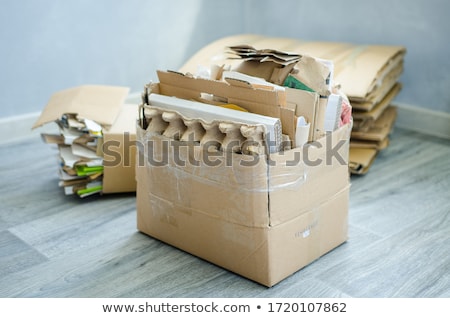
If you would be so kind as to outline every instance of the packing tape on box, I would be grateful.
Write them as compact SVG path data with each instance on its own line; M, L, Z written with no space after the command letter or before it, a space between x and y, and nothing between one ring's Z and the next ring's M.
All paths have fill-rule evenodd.
M222 151L216 148L211 150L197 142L190 142L178 140L165 136L160 132L145 130L138 125L137 130L138 149L139 155L145 162L137 162L141 165L149 165L149 169L159 169L161 176L165 174L175 175L179 183L183 183L183 179L191 182L218 187L238 189L245 192L270 192L288 188L297 189L305 182L308 172L308 167L302 162L287 161L283 162L271 162L265 154L251 155ZM179 185L171 185L175 188ZM274 167L270 167L271 163Z
M157 108L153 106L141 105L141 117L138 123L137 132L138 147L140 155L148 166L150 170L154 168L166 169L165 173L175 175L181 184L193 181L204 185L219 186L253 192L262 192L266 193L286 189L296 190L305 183L313 165L320 161L328 164L327 149L333 154L333 145L347 141L351 130L351 124L343 126L330 136L330 140L326 137L302 147L277 153L236 151L224 151L222 144L224 137L219 125L227 122L211 122L206 124L200 120L196 119L183 118L179 113ZM192 137L185 139L185 131L192 130ZM201 143L204 136L208 136L210 143ZM348 150L343 156L343 162L348 158ZM236 131L243 135L241 127ZM247 128L255 128L250 125L243 125ZM253 139L261 141L260 136Z

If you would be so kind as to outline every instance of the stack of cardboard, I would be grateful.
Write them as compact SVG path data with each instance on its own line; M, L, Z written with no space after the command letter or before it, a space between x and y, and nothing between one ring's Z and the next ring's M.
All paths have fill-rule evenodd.
M59 186L63 187L66 195L75 195L81 197L85 197L100 193L122 192L135 191L134 162L134 154L131 145L135 138L135 124L137 105L123 105L129 89L125 87L102 86L96 85L85 85L58 92L52 95L48 103L33 127L35 128L54 121L59 129L59 134L49 134L43 133L41 136L46 143L58 145L58 162ZM125 132L129 138L125 141Z
M400 46L358 46L354 45L344 59L340 58L339 63L343 68L340 73L340 78L343 88L349 96L353 110L352 114L354 121L351 137L350 163L349 167L352 174L363 174L367 173L378 152L389 145L389 135L395 122L397 113L391 102L399 92L401 88L399 78L403 71L403 61L406 50ZM349 58L353 63L347 65Z
M401 46L377 45L358 45L346 43L301 41L296 39L268 37L259 35L245 34L227 37L214 42L201 49L180 68L182 72L197 72L199 68L206 67L212 64L228 64L235 66L239 62L230 58L225 48L245 44L258 48L264 48L269 47L274 49L300 53L332 61L334 65L334 76L335 84L339 84L341 89L348 97L352 106L352 114L354 122L351 139L351 146L349 167L352 174L366 174L378 152L389 144L389 135L396 118L395 108L391 106L391 102L401 89L399 78L403 70L403 61L406 50Z
M58 145L60 166L58 171L60 179L59 185L64 188L65 195L71 195L75 194L81 197L85 197L102 191L103 164L102 156L96 151L100 149L103 137L101 126L94 121L80 117L74 114L63 114L62 117L55 121L58 126L60 131L60 135L41 134L43 139L46 143L53 143Z

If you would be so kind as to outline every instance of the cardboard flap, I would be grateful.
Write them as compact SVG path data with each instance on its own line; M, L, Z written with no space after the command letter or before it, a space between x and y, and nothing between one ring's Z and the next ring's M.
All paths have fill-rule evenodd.
M104 166L103 189L103 193L135 192L136 188L135 172L136 166L136 121L138 117L138 112L139 106L136 104L124 104L120 109L117 117L110 129L104 132L104 137L103 150L109 147L104 154Z
M295 115L298 117L303 116L310 125L310 129L308 141L313 141L316 119L318 115L319 103L319 94L302 90L287 88L286 90L288 107L295 109Z
M261 62L252 60L249 61L235 60L240 62L233 70L241 73L265 79L267 81L274 83L278 85L282 85L287 76L291 72L295 65L295 62L285 66L280 66L279 64L270 61L262 63Z
M105 134L121 134L125 133L136 134L136 122L138 118L138 104L124 104L119 110L118 115L114 121L112 125L108 130L103 133Z
M363 46L355 46L347 53L345 57L335 63L335 80L342 84L342 88L350 98L354 97L364 99L374 88L377 83L382 81L387 72L387 68L392 69L397 66L392 62L396 57L404 55L405 49L399 46L384 46L367 45ZM400 58L395 60L400 63Z
M253 88L252 84L246 81L238 79L230 78L229 79L228 77L224 79L226 82L233 86L235 86L247 88Z
M324 64L316 59L312 57L307 55L303 55L299 62L297 63L296 68L298 72L293 74L292 75L299 80L304 84L312 89L322 95L330 95L329 89L327 83L327 79L330 74L330 69Z
M391 102L398 94L402 88L402 83L394 83L391 89L387 92L381 95L381 100L374 104L372 101L365 101L361 103L354 100L352 100L352 107L354 111L353 114L353 118L358 119L371 119L376 120Z
M354 111L352 114L353 118L357 120L367 120L370 122L377 120L384 112L389 106L392 101L395 97L400 91L402 87L401 83L397 83L391 90L383 99L383 100L374 107L369 111Z
M33 129L58 119L64 114L69 113L76 114L80 116L94 121L103 126L109 127L113 124L123 103L129 92L129 88L116 86L88 85L85 85L60 91L52 95L49 101L36 122L33 126Z
M235 86L225 82L200 78L196 78L185 76L180 73L157 71L158 78L162 86L167 85L189 90L197 93L199 98L201 93L212 94L221 97L242 99L264 104L268 104L276 106L285 106L281 103L286 100L281 96L284 92L249 87ZM167 95L163 91L162 94Z
M349 169L352 174L363 174L367 173L375 158L378 152L376 149L351 147L349 154Z

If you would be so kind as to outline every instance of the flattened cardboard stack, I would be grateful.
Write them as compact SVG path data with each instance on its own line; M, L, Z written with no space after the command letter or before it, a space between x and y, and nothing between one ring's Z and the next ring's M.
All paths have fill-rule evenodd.
M138 155L137 164L137 224L140 231L266 286L272 286L346 241L348 226L349 177L348 164L351 118L345 115L342 121L341 108L346 104L341 95L331 92L332 65L309 56L274 50L257 51L247 45L227 48L241 56L233 69L212 67L207 77L171 71L157 71L159 82L146 85L143 95L137 132ZM277 137L280 126L283 143L279 146ZM334 109L330 117L327 113L328 108ZM326 131L327 117L331 130ZM304 66L295 71L299 63ZM330 102L331 95L337 97Z
M99 193L134 192L136 188L135 173L135 124L137 105L123 104L128 94L129 89L125 87L102 86L96 85L85 85L58 92L52 95L48 103L33 127L35 128L54 121L59 128L60 134L41 134L43 140L48 143L57 145L59 154L58 163L59 185L64 188L65 195L76 195L80 197L86 197Z
M236 66L237 60L230 60L231 55L224 50L225 47L235 46L243 43L257 48L266 47L293 52L299 52L334 62L334 78L336 83L340 85L343 92L348 96L353 109L352 114L354 122L352 131L349 168L352 174L363 174L367 173L378 152L389 145L389 135L396 118L395 108L391 106L391 102L401 89L399 78L403 70L403 61L406 50L401 46L375 45L358 45L347 43L321 42L304 41L296 39L271 37L249 34L243 34L223 38L208 45L200 50L182 66L181 71L195 73L199 68L215 64L229 64Z
M363 174L367 173L378 152L389 145L389 135L394 125L397 113L395 107L391 106L392 101L402 88L399 79L403 71L403 61L406 50L399 46L369 46L360 48L357 65L350 67L345 76L357 78L366 78L362 75L364 71L373 76L371 80L367 77L366 82L347 90L352 104L353 110L354 125L352 130L350 148L350 160L349 167L352 174Z

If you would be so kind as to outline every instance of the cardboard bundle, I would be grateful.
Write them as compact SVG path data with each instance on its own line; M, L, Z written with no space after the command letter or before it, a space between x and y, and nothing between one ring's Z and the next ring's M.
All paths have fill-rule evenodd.
M125 87L90 85L85 85L61 91L52 95L48 103L32 128L36 128L51 122L56 122L60 134L40 134L46 143L58 145L58 165L59 185L64 188L65 194L85 197L100 193L127 192L135 191L136 187L134 170L135 154L135 126L137 106L124 104L129 89Z
M389 135L396 118L395 109L391 106L391 102L401 89L399 78L403 71L403 61L406 50L401 46L377 45L359 45L348 43L304 41L296 39L271 37L249 34L243 34L223 38L204 47L194 55L181 67L180 71L194 73L204 67L214 64L219 64L229 65L233 68L239 67L240 60L234 58L235 52L231 52L225 48L239 48L241 57L249 58L249 53L245 51L245 47L258 48L270 48L274 51L278 50L290 52L312 56L333 62L334 82L348 98L352 107L353 124L351 141L350 162L350 172L354 174L363 174L367 172L377 153L389 144ZM278 75L290 70L280 65L277 71L266 75L274 80ZM295 55L291 53L289 57Z

